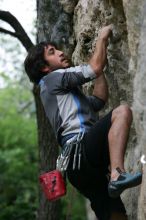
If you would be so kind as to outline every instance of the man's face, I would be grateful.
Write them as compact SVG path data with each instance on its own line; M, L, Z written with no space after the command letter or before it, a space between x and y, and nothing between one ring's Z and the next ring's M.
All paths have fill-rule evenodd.
M70 66L70 63L68 59L67 59L62 51L58 50L53 46L51 45L47 45L49 46L45 46L44 51L44 56L45 62L46 60L49 65L49 69L52 70L54 70L62 68L66 68Z

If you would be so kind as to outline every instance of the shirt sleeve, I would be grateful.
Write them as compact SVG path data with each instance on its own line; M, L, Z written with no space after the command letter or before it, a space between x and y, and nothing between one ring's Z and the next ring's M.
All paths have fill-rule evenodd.
M61 78L62 76L61 82L61 86L65 89L71 89L75 87L83 85L83 84L92 80L96 78L96 74L95 73L89 64L87 64L85 65L77 66L65 69L64 72L61 73Z
M95 112L100 110L104 107L105 103L106 102L98 97L91 95L93 96L87 96L88 100L92 106Z

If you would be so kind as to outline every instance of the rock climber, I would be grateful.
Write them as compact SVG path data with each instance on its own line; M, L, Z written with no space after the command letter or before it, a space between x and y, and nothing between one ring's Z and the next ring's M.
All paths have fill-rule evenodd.
M103 70L107 61L107 50L108 40L112 32L112 24L104 27L100 29L96 45L95 50L88 63L76 66L72 66L70 62L63 52L59 50L53 42L42 42L32 48L29 52L24 63L26 72L32 82L39 84L40 88L40 96L47 116L55 132L57 140L63 151L70 147L72 142L72 149L69 156L70 159L67 168L67 175L69 180L84 196L90 200L91 206L99 220L123 220L127 219L124 205L120 197L121 193L126 189L139 185L142 180L142 174L139 172L132 174L125 171L124 164L124 157L128 139L129 132L132 120L132 111L128 105L121 105L112 110L102 118L97 118L97 112L103 108L108 98L108 85ZM86 96L80 87L93 79L94 85L93 94L90 96ZM108 178L109 170L110 166L110 179ZM78 149L76 143L78 143Z

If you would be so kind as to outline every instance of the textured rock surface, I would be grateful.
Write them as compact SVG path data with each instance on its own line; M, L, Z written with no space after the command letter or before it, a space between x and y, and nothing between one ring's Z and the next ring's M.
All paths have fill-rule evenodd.
M129 140L127 153L126 154L126 166L129 171L134 171L141 168L140 160L140 156L145 153L146 156L146 123L145 125L146 117L146 88L145 83L146 75L145 71L146 47L144 36L146 33L146 22L145 18L146 10L144 6L143 0L135 1L137 0L102 0L104 1L96 0L81 0L77 1L73 1L74 11L74 37L76 43L72 58L75 65L76 64L86 62L89 58L94 48L98 33L100 27L112 23L114 26L113 36L109 43L108 50L108 64L105 72L109 83L110 99L106 110L113 108L124 102L128 103L133 108L134 116L134 120ZM143 177L142 187L138 187L126 191L123 195L123 199L126 206L128 215L130 220L142 220L146 219L146 183ZM91 92L92 85L90 84L84 88L87 92ZM65 5L67 1L60 0L61 3ZM144 177L145 173L146 165L144 166ZM76 7L74 3L77 3ZM68 10L66 6L63 6Z
M146 62L146 42L145 38L146 34L146 3L145 1L142 5L141 12L141 26L139 41L139 46L137 56L138 54L137 63L137 70L136 75L134 81L134 102L133 106L134 108L135 124L138 140L136 156L138 155L138 152L140 152L146 156L146 84L145 86L146 78L146 70L145 66ZM138 207L138 219L142 220L146 219L146 163L143 167L143 174L144 172L142 187L141 187L139 200Z

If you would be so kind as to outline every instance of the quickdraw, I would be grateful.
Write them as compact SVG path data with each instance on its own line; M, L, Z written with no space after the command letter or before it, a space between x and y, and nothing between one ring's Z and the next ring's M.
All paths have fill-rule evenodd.
M58 157L56 163L56 169L62 171L66 171L68 167L71 155L71 153L73 149L74 148L75 148L74 152L73 161L72 169L74 170L77 169L75 168L80 169L81 163L81 140L83 139L84 133L85 132L82 132L77 135L76 135L70 139L68 140L67 141L64 147L64 149L60 155ZM78 158L78 162L77 160Z

